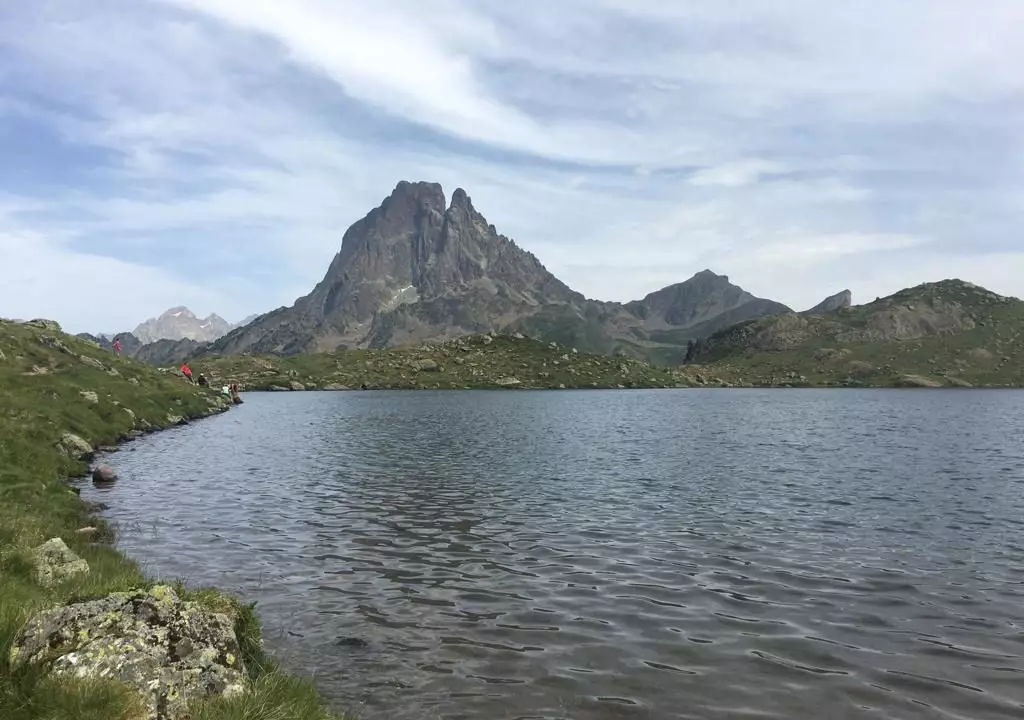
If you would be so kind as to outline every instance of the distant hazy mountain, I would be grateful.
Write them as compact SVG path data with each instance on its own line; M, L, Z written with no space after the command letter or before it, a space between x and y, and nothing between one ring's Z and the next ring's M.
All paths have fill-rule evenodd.
M144 345L161 340L179 340L188 339L200 342L209 342L215 340L230 331L233 326L218 315L212 314L205 318L199 318L186 307L180 306L166 311L157 318L152 318L141 324L132 332Z

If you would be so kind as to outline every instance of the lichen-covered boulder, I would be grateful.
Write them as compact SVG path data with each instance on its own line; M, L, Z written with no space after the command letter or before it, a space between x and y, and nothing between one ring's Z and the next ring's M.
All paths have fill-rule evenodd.
M93 447L85 440L79 436L69 432L66 432L62 434L59 444L62 449L69 455L76 458L81 458L92 454L94 451Z
M88 573L90 569L88 563L69 549L61 538L53 538L31 551L36 570L36 581L45 588L58 584L71 577Z
M10 662L15 667L30 663L48 663L51 674L86 679L106 678L120 681L140 693L146 703L148 720L173 720L186 717L187 705L194 700L218 696L228 697L245 691L245 673L231 619L223 614L210 612L197 603L182 601L169 586L157 586L151 589L113 594L101 599L56 608L35 615L17 637L10 653Z

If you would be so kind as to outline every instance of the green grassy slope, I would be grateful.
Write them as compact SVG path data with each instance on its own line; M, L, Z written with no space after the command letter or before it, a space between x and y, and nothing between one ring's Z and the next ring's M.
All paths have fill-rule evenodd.
M713 374L735 384L765 385L876 386L1024 387L1024 301L1000 296L957 279L918 286L862 306L856 306L817 317L789 315L748 322L718 333L699 345L695 363L687 371Z
M116 684L49 679L34 668L11 670L8 651L17 632L34 611L51 605L97 597L113 592L152 585L135 564L110 545L111 531L83 503L64 480L86 470L85 462L61 449L62 435L72 432L95 447L113 443L135 432L156 429L226 409L224 401L214 393L204 391L169 373L112 354L45 323L20 324L0 320L0 719L17 720L44 718L55 720L115 720L141 717L138 700ZM196 599L236 617L236 626L253 672L253 693L246 697L196 708L195 719L258 718L330 718L310 685L279 673L260 653L259 626L250 608L214 590L189 593ZM60 537L90 565L90 573L49 589L36 584L29 550L54 537Z
M197 359L192 365L193 372L206 374L214 384L237 382L246 390L262 390L274 387L287 388L297 382L307 389L370 388L416 389L423 388L616 388L674 387L681 381L672 371L630 358L576 352L572 348L516 336L472 336L439 344L379 350L352 350L334 353L300 355L286 358L247 355Z

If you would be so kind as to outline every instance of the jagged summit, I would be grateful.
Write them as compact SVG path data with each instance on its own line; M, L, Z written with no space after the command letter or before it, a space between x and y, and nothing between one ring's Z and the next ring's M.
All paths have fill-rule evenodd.
M846 289L827 298L814 307L806 311L805 314L814 315L822 315L852 306L852 294L850 290Z
M319 284L293 304L262 316L213 343L208 352L215 354L250 352L286 354L351 347L378 347L420 343L480 332L512 330L601 352L623 351L646 356L648 348L667 347L667 357L691 336L712 332L727 323L789 310L784 306L752 296L709 269L629 305L592 301L562 283L533 255L502 234L479 212L466 190L458 186L448 200L440 183L399 181L381 203L345 230L337 253Z

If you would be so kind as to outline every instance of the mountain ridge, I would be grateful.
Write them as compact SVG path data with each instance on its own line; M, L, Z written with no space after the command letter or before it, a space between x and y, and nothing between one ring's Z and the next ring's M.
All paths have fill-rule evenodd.
M204 318L198 318L187 306L177 306L167 310L159 316L140 323L131 333L145 345L162 340L176 341L188 339L200 342L210 342L222 336L235 327L216 313L212 313Z
M476 208L464 188L456 188L448 202L439 183L402 181L379 205L349 227L325 275L308 294L214 340L201 354L228 355L249 352L283 355L357 348L379 348L442 341L473 333L515 331L597 352L680 359L693 334L717 330L716 316L736 321L790 310L782 304L758 298L708 270L648 295L642 300L626 304L588 299L557 278L537 257L497 231Z
M953 279L917 285L864 305L843 307L822 314L794 313L747 321L728 328L692 344L687 362L713 368L717 374L739 384L791 384L795 381L815 385L936 387L949 386L1021 387L1024 383L1024 301L998 294L963 280Z

